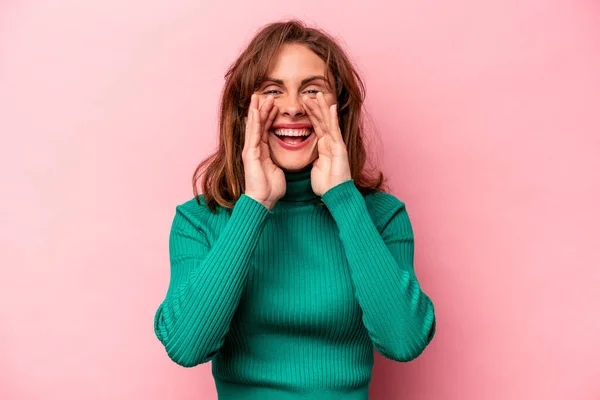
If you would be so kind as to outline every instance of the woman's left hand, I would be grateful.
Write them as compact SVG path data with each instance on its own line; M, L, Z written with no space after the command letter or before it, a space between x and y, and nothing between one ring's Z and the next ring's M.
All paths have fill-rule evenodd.
M326 102L322 93L318 92L316 96L316 101L305 95L302 99L304 107L313 126L317 139L318 157L313 163L313 167L311 173L311 183L314 193L321 196L331 188L352 178L346 146L343 140L337 114L337 104L329 106Z

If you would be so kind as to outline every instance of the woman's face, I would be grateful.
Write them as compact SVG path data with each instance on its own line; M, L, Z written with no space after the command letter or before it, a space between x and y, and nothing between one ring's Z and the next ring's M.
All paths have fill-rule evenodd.
M300 170L312 163L318 156L317 139L303 104L302 96L306 95L311 99L316 99L316 92L322 92L326 102L331 106L337 102L335 88L328 88L324 79L327 73L325 62L304 45L296 44L285 44L281 49L265 81L256 92L259 96L259 108L269 95L274 96L274 104L278 109L278 113L271 127L268 137L271 158L276 165L285 170L290 171ZM333 77L329 73L329 78L333 83Z

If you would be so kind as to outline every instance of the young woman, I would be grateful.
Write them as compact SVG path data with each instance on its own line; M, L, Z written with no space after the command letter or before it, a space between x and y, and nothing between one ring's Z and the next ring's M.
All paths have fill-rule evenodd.
M413 269L413 232L404 203L383 190L383 176L371 177L365 172L366 151L363 144L361 114L364 95L363 83L340 46L328 34L295 21L273 23L262 29L228 71L221 104L219 146L214 154L199 165L194 175L194 198L177 207L170 235L171 276L168 291L155 316L154 330L172 361L188 368L212 360L212 371L220 399L367 399L375 349L388 359L407 362L420 355L433 338L436 328L434 305L420 287ZM196 184L202 175L203 194L197 195Z

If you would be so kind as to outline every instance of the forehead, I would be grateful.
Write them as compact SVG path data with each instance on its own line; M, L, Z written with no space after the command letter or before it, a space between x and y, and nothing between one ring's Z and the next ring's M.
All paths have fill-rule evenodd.
M284 44L278 53L268 73L269 77L283 80L285 82L293 83L301 80L309 76L320 75L326 76L326 66L324 61L306 46L298 44Z

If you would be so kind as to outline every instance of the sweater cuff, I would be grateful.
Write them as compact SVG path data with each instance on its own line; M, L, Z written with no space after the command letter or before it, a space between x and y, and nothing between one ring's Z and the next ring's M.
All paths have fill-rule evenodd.
M366 209L366 203L363 196L355 185L353 179L350 179L331 188L322 195L322 200L329 210L335 220L338 221L349 218L353 215L359 214Z
M249 220L256 220L260 221L264 219L270 215L274 213L261 203L250 197L244 194L242 194L236 202L232 211L232 215L237 214L247 216Z

